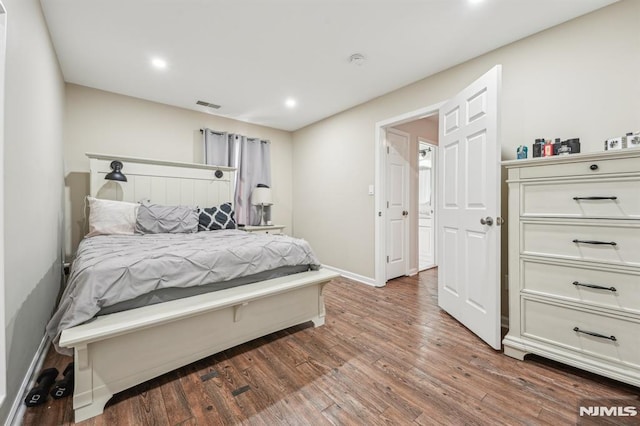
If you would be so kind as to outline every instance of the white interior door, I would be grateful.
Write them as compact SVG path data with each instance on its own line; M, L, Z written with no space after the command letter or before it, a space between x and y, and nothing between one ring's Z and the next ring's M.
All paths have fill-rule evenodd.
M440 110L439 133L439 178L441 183L438 193L438 296L439 306L453 316L495 349L500 349L500 220L500 183L499 96L501 81L501 66L498 65L446 103Z
M425 270L434 266L433 235L434 234L432 225L433 219L431 218L419 218L419 225L418 229L419 235L419 270Z
M7 15L4 6L0 0L0 241L4 241L4 219L3 215L4 207L4 177L3 168L4 160L3 156L4 150L4 108L5 74L6 38ZM5 342L5 326L4 271L4 247L0 244L0 342ZM0 352L0 405L1 407L6 396L6 358L5 351L3 348Z
M418 168L418 185L419 189L418 208L419 264L419 270L424 270L436 266L435 257L435 216L434 212L435 206L436 182L436 166L437 146L426 142L420 141L419 145Z
M408 227L409 223L407 219L409 198L409 164L408 160L409 146L409 134L393 129L388 129L386 140L387 147L386 164L386 188L387 206L386 247L387 253L386 276L387 280L407 274L408 257Z

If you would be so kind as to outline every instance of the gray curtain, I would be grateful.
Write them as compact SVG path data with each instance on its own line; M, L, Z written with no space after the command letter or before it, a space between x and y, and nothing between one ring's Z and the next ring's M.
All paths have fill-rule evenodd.
M235 148L233 144L233 139L230 139L228 133L224 132L218 132L207 128L208 129L203 129L203 138L205 158L205 164L220 166L236 167L234 164L234 156Z
M256 225L260 223L260 207L251 205L251 194L254 188L260 183L271 187L270 152L270 142L257 138L251 138L241 135L222 132L216 132L209 129L204 129L203 134L206 164L234 167L237 169L235 199L234 207L236 214L236 220L239 224ZM268 211L267 217L271 216Z

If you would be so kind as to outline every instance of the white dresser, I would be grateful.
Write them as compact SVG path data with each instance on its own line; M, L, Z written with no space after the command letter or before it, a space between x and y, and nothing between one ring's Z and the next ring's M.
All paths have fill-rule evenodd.
M527 353L535 354L635 385L640 387L640 149L511 161L502 163L508 170L509 202L508 226L509 240L509 331L503 341L505 354L522 360Z
M247 225L238 229L248 232L256 233L273 234L282 234L285 227L284 225Z

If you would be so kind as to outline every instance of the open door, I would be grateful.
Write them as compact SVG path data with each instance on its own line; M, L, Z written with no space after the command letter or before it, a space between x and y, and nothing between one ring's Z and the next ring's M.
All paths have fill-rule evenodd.
M438 298L439 306L450 314L495 349L501 349L500 316L500 219L500 175L499 102L501 79L501 66L497 65L449 101L440 109L439 130L439 172L440 190L438 194Z
M5 67L7 36L6 30L7 26L7 13L1 0L0 1L0 241L4 241L4 218L3 214L4 210L4 119L5 115L4 108L5 78ZM5 294L4 271L4 247L0 244L0 342L5 342ZM5 403L6 391L6 360L5 349L0 350L0 408Z
M387 185L386 189L387 205L386 248L387 252L386 281L407 274L408 254L408 237L409 183L409 165L408 161L409 149L409 134L395 129L388 129L386 139L387 146L386 167Z
M425 270L436 266L435 249L436 245L435 212L436 177L437 169L436 165L437 159L437 145L428 142L422 138L418 138L419 142L418 153L418 239L419 245L418 267L419 271Z

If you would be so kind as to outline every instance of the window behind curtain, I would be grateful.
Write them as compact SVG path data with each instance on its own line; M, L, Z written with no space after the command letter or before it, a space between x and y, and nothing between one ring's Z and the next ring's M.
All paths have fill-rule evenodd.
M251 138L241 135L203 129L203 140L206 164L232 167L237 168L234 203L234 208L236 212L236 219L239 224L256 225L260 223L260 214L259 209L251 204L251 193L258 184L264 184L271 187L270 146L270 141L255 138Z

